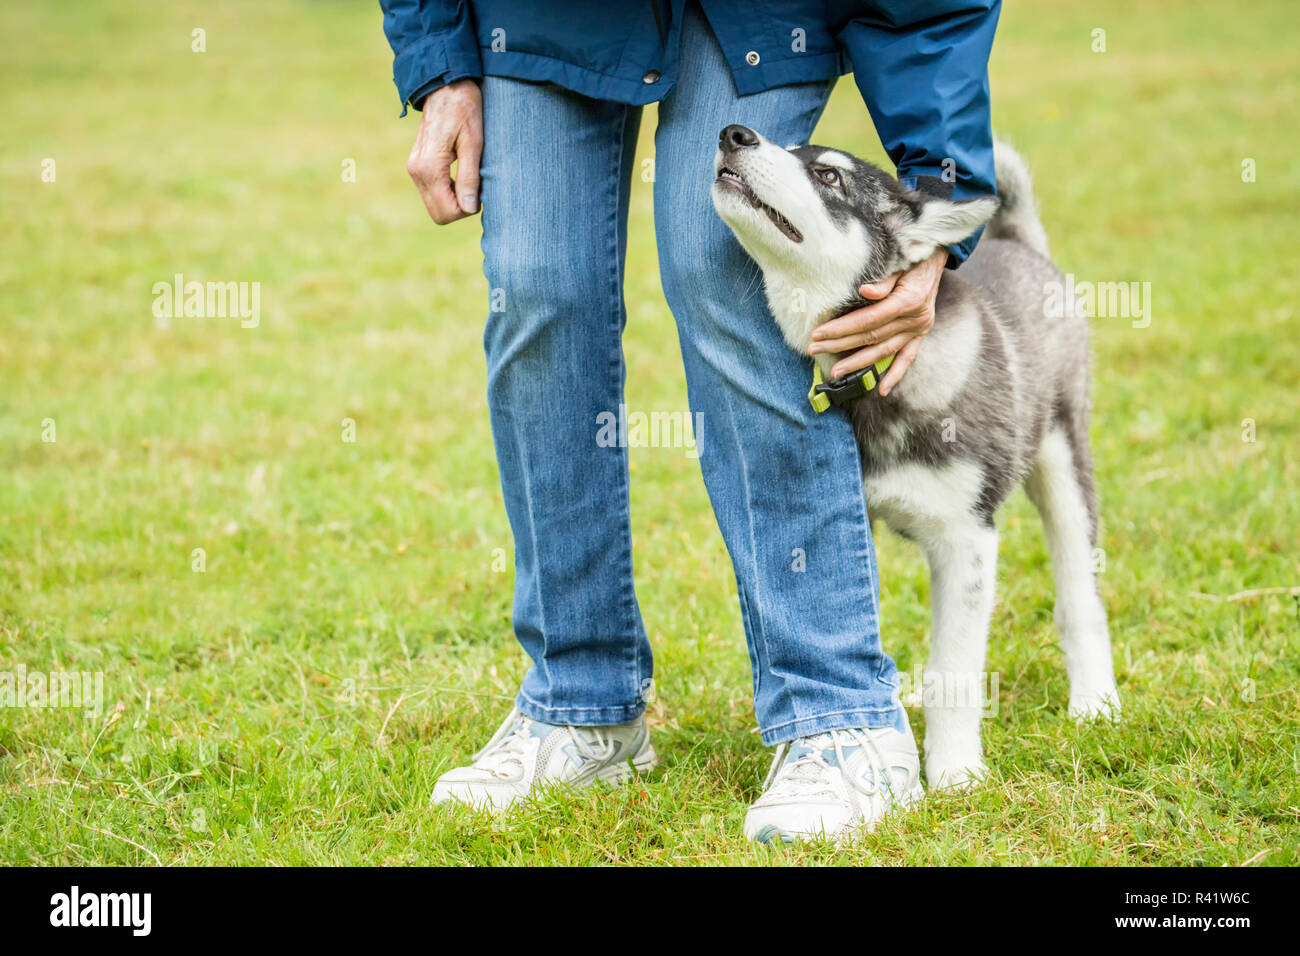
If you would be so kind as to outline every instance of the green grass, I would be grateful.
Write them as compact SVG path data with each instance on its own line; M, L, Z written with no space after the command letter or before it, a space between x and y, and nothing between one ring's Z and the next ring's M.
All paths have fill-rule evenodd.
M1001 585L989 666L1000 674L999 715L984 726L992 780L971 795L931 797L854 849L755 850L739 831L768 759L753 729L748 667L730 570L694 460L665 448L632 451L638 588L658 662L658 699L650 711L662 766L636 787L556 797L497 822L427 808L435 776L473 751L501 718L524 667L509 628L511 576L492 565L511 545L488 432L480 341L485 299L476 221L432 227L403 169L415 122L400 121L374 5L272 1L253 4L14 3L3 6L0 285L0 669L103 671L108 718L57 708L0 709L0 861L11 863L475 863L1294 864L1297 860L1297 692L1300 613L1292 596L1197 597L1300 585L1300 405L1295 254L1300 198L1300 96L1291 3L1103 2L1079 10L1042 0L1007 5L992 68L996 124L1037 166L1040 202L1059 264L1082 279L1151 281L1153 324L1097 320L1094 441L1104 510L1104 576L1125 715L1120 727L1077 727L1065 717L1066 682L1051 622L1052 590L1042 535L1022 495L1004 510ZM649 185L636 179L628 270L628 404L639 409L687 407L673 326L657 283ZM916 550L881 531L885 642L906 672L923 662L929 624L927 578ZM151 315L151 284L176 274L262 283L262 324L180 318L160 330ZM818 137L878 159L882 154L851 82L838 87ZM1092 28L1107 29L1107 53L1090 52ZM207 29L207 53L189 51L193 28ZM1242 158L1257 160L1257 183L1241 182ZM57 182L40 182L43 158L57 160ZM356 420L356 443L341 441L342 419ZM206 573L191 571L193 549L206 550ZM57 442L41 441L44 419L56 421ZM356 183L339 176L346 158L356 160ZM640 150L653 155L649 115Z

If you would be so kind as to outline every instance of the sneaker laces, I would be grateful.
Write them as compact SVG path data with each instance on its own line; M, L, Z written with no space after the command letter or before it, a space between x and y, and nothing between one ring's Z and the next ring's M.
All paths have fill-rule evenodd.
M521 774L525 768L525 759L531 734L531 719L520 714L514 724L506 734L497 741L489 743L474 759L474 765L478 768L503 778L507 778L513 775L509 766L513 763Z
M595 750L592 743L584 739L576 726L567 726L565 727L578 752L591 760L603 762L609 759L613 755L615 748L613 737L603 737L600 728L594 727L583 728L591 732L600 747L600 751Z
M490 743L475 757L474 766L503 778L514 776L511 763L521 775L526 769L525 761L530 742L533 738L531 731L534 721L521 713L511 729L498 740ZM584 728L591 732L600 746L599 751L579 733L579 728L567 725L562 728L567 732L577 751L589 760L606 761L612 756L614 749L613 739L604 737L598 728Z
M823 756L823 751L833 750L840 774L858 794L868 798L881 793L879 776L887 764L877 743L869 733L855 729L841 729L800 738L798 743L809 749L792 761L787 760L791 744L784 744L777 754L765 788L764 799L802 799L825 796L837 799L842 798L832 782L832 766ZM844 752L845 747L859 746L865 750L873 771L870 782L863 781L860 774L850 775L843 771L848 762Z

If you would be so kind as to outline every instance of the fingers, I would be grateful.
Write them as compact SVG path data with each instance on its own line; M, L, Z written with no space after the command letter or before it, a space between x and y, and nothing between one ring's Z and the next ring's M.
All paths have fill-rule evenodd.
M407 168L432 219L439 224L447 224L472 214L479 209L480 163L483 147L482 98L478 86L471 78L453 82L430 93L423 103L419 129L408 160ZM450 176L453 162L457 163L456 182Z
M817 342L840 339L880 330L897 321L908 319L914 328L927 328L933 317L932 309L927 301L926 291L901 285L885 299L847 313L818 327L812 334L812 341Z
M923 340L922 337L916 337L909 341L898 353L879 386L879 392L882 397L887 396L898 383L915 359Z
M837 379L868 367L888 355L894 355L900 351L904 345L916 338L913 333L904 333L892 337L879 345L859 350L843 358L834 365L831 372L831 377Z
M471 123L463 127L458 138L456 147L457 163L455 186L455 192L459 209L466 215L471 215L478 211L479 205L480 175L480 163L483 146L483 137L481 125Z
M894 288L903 273L894 273L875 282L861 286L858 292L865 298L873 301L885 298Z
M811 356L821 353L840 353L876 345L903 333L914 334L917 330L916 320L908 317L868 331L832 339L816 339L807 350Z
M896 357L879 385L881 396L886 395L896 386L915 359L923 337L934 325L935 301L947 254L940 249L934 255L900 275L894 275L861 287L859 291L864 298L880 300L824 324L813 331L808 353L841 353L857 349L839 360L832 368L831 377L840 378L869 367L890 354Z
M452 187L450 172L453 155L445 149L431 147L422 131L408 160L408 171L418 190L431 218L438 224L447 224L463 217L467 214L462 211Z

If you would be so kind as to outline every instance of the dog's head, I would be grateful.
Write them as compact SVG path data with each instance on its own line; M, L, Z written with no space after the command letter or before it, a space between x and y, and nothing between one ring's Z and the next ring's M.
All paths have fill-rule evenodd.
M994 215L999 202L992 197L956 202L912 192L879 168L841 151L812 145L783 149L747 127L732 124L721 131L712 196L715 209L769 279L774 273L795 281L802 277L844 284L847 291L926 259L937 250L967 238Z

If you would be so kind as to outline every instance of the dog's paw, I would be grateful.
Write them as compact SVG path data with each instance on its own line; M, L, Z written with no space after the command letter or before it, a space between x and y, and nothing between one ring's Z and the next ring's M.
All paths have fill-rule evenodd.
M1099 721L1119 722L1121 715L1121 707L1118 694L1114 687L1100 692L1090 693L1072 693L1067 714L1079 723Z
M926 775L929 788L936 791L958 792L972 789L980 784L987 774L987 768L981 759L977 757L973 760L955 761L938 758L926 758Z

